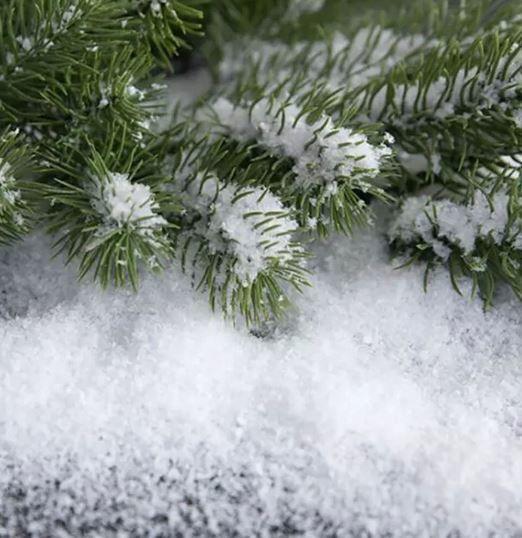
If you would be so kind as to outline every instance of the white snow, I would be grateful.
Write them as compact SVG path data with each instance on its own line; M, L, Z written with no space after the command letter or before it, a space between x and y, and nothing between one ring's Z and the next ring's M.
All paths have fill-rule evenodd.
M511 536L522 528L522 341L520 304L506 293L487 314L480 302L455 295L445 272L435 273L427 294L422 291L422 268L397 271L390 265L384 234L377 230L358 234L357 239L336 238L319 247L314 287L298 300L299 310L262 340L229 325L208 311L205 298L196 296L186 278L173 268L160 278L147 278L138 296L128 292L103 292L90 284L77 285L72 270L63 268L60 261L45 261L50 251L39 236L0 254L0 493L3 503L0 534L12 536L16 519L30 523L34 536L76 536L83 522L90 536L116 536L107 524L120 529L120 536L179 531L184 536L198 535L198 529L223 535L232 528L241 536L270 535L269 529L290 525L310 536L322 536L333 528L341 537L356 529L399 536L444 536L459 528L462 537Z
M20 192L16 187L16 182L12 172L11 165L4 159L0 158L0 215L4 209L4 205L13 206L20 197Z
M150 5L150 9L154 16L161 17L162 11L162 7L164 7L168 5L168 0L151 0Z
M441 239L446 239L451 243L461 248L466 255L473 252L478 237L489 238L499 245L510 234L509 217L509 197L507 193L502 191L497 192L488 198L484 193L477 191L471 203L467 205L459 204L447 199L439 200L433 200L427 196L414 196L407 199L397 214L390 229L391 240L400 238L407 243L414 242L420 239L425 243L431 246L439 257L446 260L451 252L449 248L442 243ZM514 230L520 226L520 219L514 219L512 226Z
M258 140L261 145L292 158L295 162L293 170L296 175L296 181L299 186L306 188L312 185L332 183L341 179L364 183L364 179L375 177L379 172L384 159L391 154L391 149L385 145L377 146L370 143L365 135L347 127L336 127L332 119L324 114L311 124L297 105L264 98L251 106L235 105L224 97L219 97L212 106L211 113L219 125L234 137L241 141Z
M92 205L105 221L105 226L109 228L128 226L137 230L144 235L149 235L155 230L160 229L167 224L166 220L157 214L158 205L149 186L141 183L132 183L128 174L110 172L103 178L92 177L91 180L94 184Z
M302 251L293 242L293 236L298 227L296 222L290 217L288 211L277 197L265 189L248 187L236 187L222 183L216 175L200 173L190 178L190 166L186 164L185 169L175 173L175 179L178 192L185 208L197 211L201 217L194 225L194 234L199 235L205 240L211 253L218 252L232 256L235 260L234 272L246 286L262 272L277 263L285 264L296 259L296 255Z

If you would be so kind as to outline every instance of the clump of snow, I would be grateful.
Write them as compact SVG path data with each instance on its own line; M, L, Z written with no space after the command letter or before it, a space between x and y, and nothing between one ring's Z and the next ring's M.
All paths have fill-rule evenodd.
M4 209L3 205L9 206L13 206L20 197L20 192L16 187L16 181L12 173L11 165L4 159L0 158L0 215Z
M275 263L284 265L295 259L296 254L302 251L293 242L293 236L298 227L297 223L290 217L288 211L277 197L265 189L233 186L223 184L215 174L199 174L188 181L183 181L184 172L180 171L176 176L180 196L185 208L195 210L201 218L194 223L191 234L204 238L209 250L212 254L217 252L232 256L235 260L234 273L246 284L253 281L257 276Z
M95 187L93 191L92 205L100 215L109 229L116 227L120 228L127 227L133 228L143 235L150 235L155 231L160 229L167 224L166 220L157 214L159 207L149 186L141 183L131 181L128 174L110 172L103 178L92 178Z
M212 114L218 124L234 137L242 141L258 140L260 144L293 159L295 163L293 168L298 185L305 188L311 185L328 184L340 180L364 181L377 175L385 158L391 154L390 148L386 145L377 146L370 143L365 135L347 127L336 127L329 116L323 115L311 124L296 104L277 104L265 98L250 106L235 105L225 98L220 96L212 106Z
M431 246L439 257L446 260L451 252L450 248L444 244L445 240L458 247L466 254L472 254L478 237L489 238L497 244L502 243L509 231L508 227L509 219L509 196L506 192L500 191L489 197L477 190L472 201L469 205L455 203L449 200L433 200L427 196L414 196L407 199L392 223L389 234L392 240L398 239L406 243L412 243L421 240L426 244Z
M455 295L444 271L436 272L427 294L422 291L422 268L397 271L389 264L385 235L376 228L353 239L337 237L318 247L314 287L298 301L299 311L264 340L234 328L209 311L204 297L195 296L188 280L174 268L158 279L146 277L138 295L123 291L104 292L88 284L75 285L73 272L54 262L42 263L51 250L40 240L13 249L1 278L2 304L28 304L18 315L0 320L0 534L43 536L200 535L280 535L290 531L310 536L386 535L446 536L452 533L463 537L514 536L522 530L522 364L520 360L522 313L518 302L507 294L486 314L480 302Z

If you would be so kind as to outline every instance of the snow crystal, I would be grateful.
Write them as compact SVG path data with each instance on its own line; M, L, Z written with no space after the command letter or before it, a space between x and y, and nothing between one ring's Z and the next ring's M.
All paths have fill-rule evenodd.
M167 5L168 1L169 0L152 0L150 4L150 9L154 16L161 16L162 6L163 6Z
M464 537L515 536L522 528L522 418L521 309L508 294L490 312L484 313L480 301L464 299L453 292L445 272L436 272L426 295L422 290L422 268L398 271L389 265L386 240L376 229L354 239L336 238L318 247L314 287L298 301L299 311L263 340L231 327L209 311L204 298L196 296L185 278L173 268L160 278L146 278L138 295L122 291L104 292L88 284L76 285L73 273L56 262L42 263L49 252L41 239L0 252L2 304L20 304L19 317L0 319L0 531L1 535L64 536L210 535L267 536L291 532L311 536L337 535L460 536Z
M125 92L130 98L134 98L139 101L143 101L145 98L145 92L144 92L135 86L131 84L130 84L125 87Z
M158 205L149 186L139 183L132 183L128 174L109 172L105 178L92 178L95 188L93 195L93 206L104 219L108 227L120 227L129 226L134 228L146 235L166 224L165 219L157 214Z

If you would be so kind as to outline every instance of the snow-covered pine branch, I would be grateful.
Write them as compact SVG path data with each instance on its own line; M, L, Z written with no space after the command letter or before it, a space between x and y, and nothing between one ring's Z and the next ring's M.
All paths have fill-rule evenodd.
M517 176L512 178L510 193L504 189L486 194L477 190L469 203L457 203L448 199L435 199L425 195L406 198L390 227L389 236L393 246L398 252L426 262L428 272L435 263L447 263L455 286L458 290L458 277L463 274L472 278L476 287L478 286L487 302L491 303L495 286L502 279L508 281L517 295L522 298L522 212L520 208L522 200L522 187L519 182L520 168Z
M44 185L40 187L50 204L48 219L50 231L59 237L57 244L67 255L69 261L79 257L79 277L91 276L105 286L111 283L121 287L129 282L137 289L139 279L139 267L143 266L152 271L161 268L165 260L171 257L173 250L167 234L173 228L161 214L173 205L160 192L158 178L149 175L151 168L145 152L138 150L135 155L135 160L124 164L114 159L114 148L108 145L105 155L100 154L91 145L85 167L77 167L75 159L61 166L61 177L56 178L53 185Z
M174 191L182 204L184 216L179 224L180 229L176 242L184 270L191 274L196 288L207 290L212 308L221 308L227 317L235 318L239 312L248 323L263 321L281 313L288 303L287 295L289 287L300 289L307 284L305 264L306 254L295 236L299 226L279 199L266 188L242 186L231 177L226 181L221 180L215 171L198 172L197 159L189 153L184 153L174 170L172 183L169 189Z
M367 135L359 130L336 125L331 117L313 107L307 108L294 102L290 99L266 98L240 102L236 106L226 97L218 97L208 109L201 112L205 119L214 126L214 132L223 136L228 136L244 144L255 143L276 159L289 159L291 164L270 185L281 198L297 208L302 226L324 233L333 228L342 231L350 231L354 223L364 222L367 218L365 201L356 193L368 193L377 197L386 198L385 192L376 179L383 171L391 152L389 145L371 143Z
M442 166L448 170L460 172L465 167L471 168L504 155L513 155L520 152L522 133L520 118L522 103L522 63L521 32L518 24L512 24L509 30L500 35L497 29L464 46L456 43L434 50L419 64L411 69L400 65L380 80L373 83L363 91L361 110L375 121L383 122L396 139L400 147L398 153L405 170L414 175L423 168L439 174Z
M3 240L15 238L26 230L28 205L56 236L69 261L79 259L81 276L91 272L103 282L138 284L138 260L154 269L181 247L189 269L197 256L198 283L209 289L212 305L241 312L250 321L278 312L286 283L302 286L304 282L303 247L295 241L295 232L304 237L352 231L355 225L369 223L369 204L375 197L393 203L396 198L429 193L443 209L476 204L481 193L506 194L510 223L522 206L515 185L522 141L521 113L520 14L513 1L494 11L482 0L468 0L466 6L428 0L387 2L374 0L368 9L340 0L281 1L272 0L176 0L8 0L0 6L0 129L17 130L36 166L30 174L17 166L12 155L1 154ZM215 83L196 106L177 112L175 123L160 134L153 124L162 105L158 102L157 65L170 66L176 53L194 43L217 75ZM489 238L488 265L479 278L505 279L516 289L521 279L508 266L519 231L497 243ZM190 148L199 148L189 176L165 168ZM449 233L437 240L451 250L448 259L468 260L471 254ZM435 258L445 250L437 242L422 252ZM203 20L208 34L200 48L199 36ZM475 248L487 242L478 232Z
M402 84L396 82L400 77L401 66L396 70L391 69L384 83L376 92L373 87L365 96L365 103L368 107L370 117L376 120L383 119L387 122L396 122L400 125L415 121L415 116L426 115L442 121L469 108L477 107L483 109L498 106L506 112L517 107L517 91L520 87L522 74L522 48L520 39L522 32L515 29L509 34L502 37L496 31L476 39L468 46L452 43L445 47L435 49L423 62L417 72L406 74L410 82Z
M28 209L26 201L22 197L20 179L27 164L27 148L21 144L21 137L17 131L7 130L0 134L0 244L6 244L20 238L28 229Z
M402 35L390 29L377 25L361 28L353 35L349 36L337 31L312 41L306 40L290 43L280 41L245 38L235 42L225 44L218 67L218 73L221 80L225 82L239 76L247 80L255 74L258 82L275 87L289 77L303 77L302 91L307 92L319 82L329 90L336 91L357 88L386 73L398 63L409 57L428 50L437 45L438 41L420 34Z

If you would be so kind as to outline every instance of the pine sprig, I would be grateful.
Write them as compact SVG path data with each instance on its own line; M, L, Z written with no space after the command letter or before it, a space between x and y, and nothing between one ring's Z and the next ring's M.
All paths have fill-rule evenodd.
M223 136L249 146L252 159L270 159L270 174L265 176L264 184L282 199L288 207L294 207L301 227L312 230L324 235L333 230L349 233L354 225L367 222L368 214L364 196L373 196L385 200L389 199L384 189L388 158L392 151L384 144L372 144L365 131L343 126L344 121L335 122L326 112L328 99L310 92L295 103L283 85L272 91L268 100L258 88L243 88L239 97L235 94L236 104L221 96L207 109L201 110L198 114L203 117L203 129L211 128L216 136Z
M180 200L183 210L166 217L177 226L171 234L184 271L190 274L195 288L208 293L211 308L222 310L225 316L235 320L240 315L247 324L259 323L282 315L289 304L288 294L290 289L301 290L307 286L306 253L303 246L297 239L298 224L293 217L293 211L285 207L280 199L265 187L261 187L263 176L267 174L267 159L252 160L249 148L235 145L232 159L229 158L231 147L229 141L206 136L197 138L194 144L181 143L171 149L172 162L169 168L171 182L165 187Z
M521 181L511 182L509 192L500 180L493 190L485 194L477 191L467 204L424 196L407 199L398 213L390 231L392 246L396 253L407 256L407 263L422 262L426 265L425 284L431 271L436 265L447 264L453 286L458 293L462 294L459 281L462 276L470 278L473 285L473 293L478 289L487 307L493 304L494 294L500 282L508 283L516 295L522 300L522 213L521 209L522 187Z
M23 143L22 138L17 131L8 129L0 134L0 244L12 243L26 233L29 227L29 220L32 215L25 196L25 188L23 180L29 170L28 148Z
M82 148L87 155L77 156L64 163L57 154L54 161L50 161L48 173L60 172L50 184L41 183L40 188L49 205L47 217L50 233L59 236L56 242L57 252L66 252L67 263L79 257L79 276L84 277L91 273L104 287L111 283L121 287L130 282L134 288L138 287L140 265L156 272L172 255L172 246L168 238L168 232L174 226L167 222L162 213L172 212L175 207L172 197L163 195L160 187L165 178L158 174L157 167L150 152L137 146L134 152L126 153L124 143L118 147L107 145L103 154L99 153L91 142L86 139ZM69 149L73 154L77 150L73 147Z
M153 55L161 66L170 68L172 61L172 56L182 49L189 48L188 39L198 36L202 36L202 25L203 13L199 7L208 4L208 0L128 0L129 6L124 21L125 26L135 30L140 38L148 44Z

